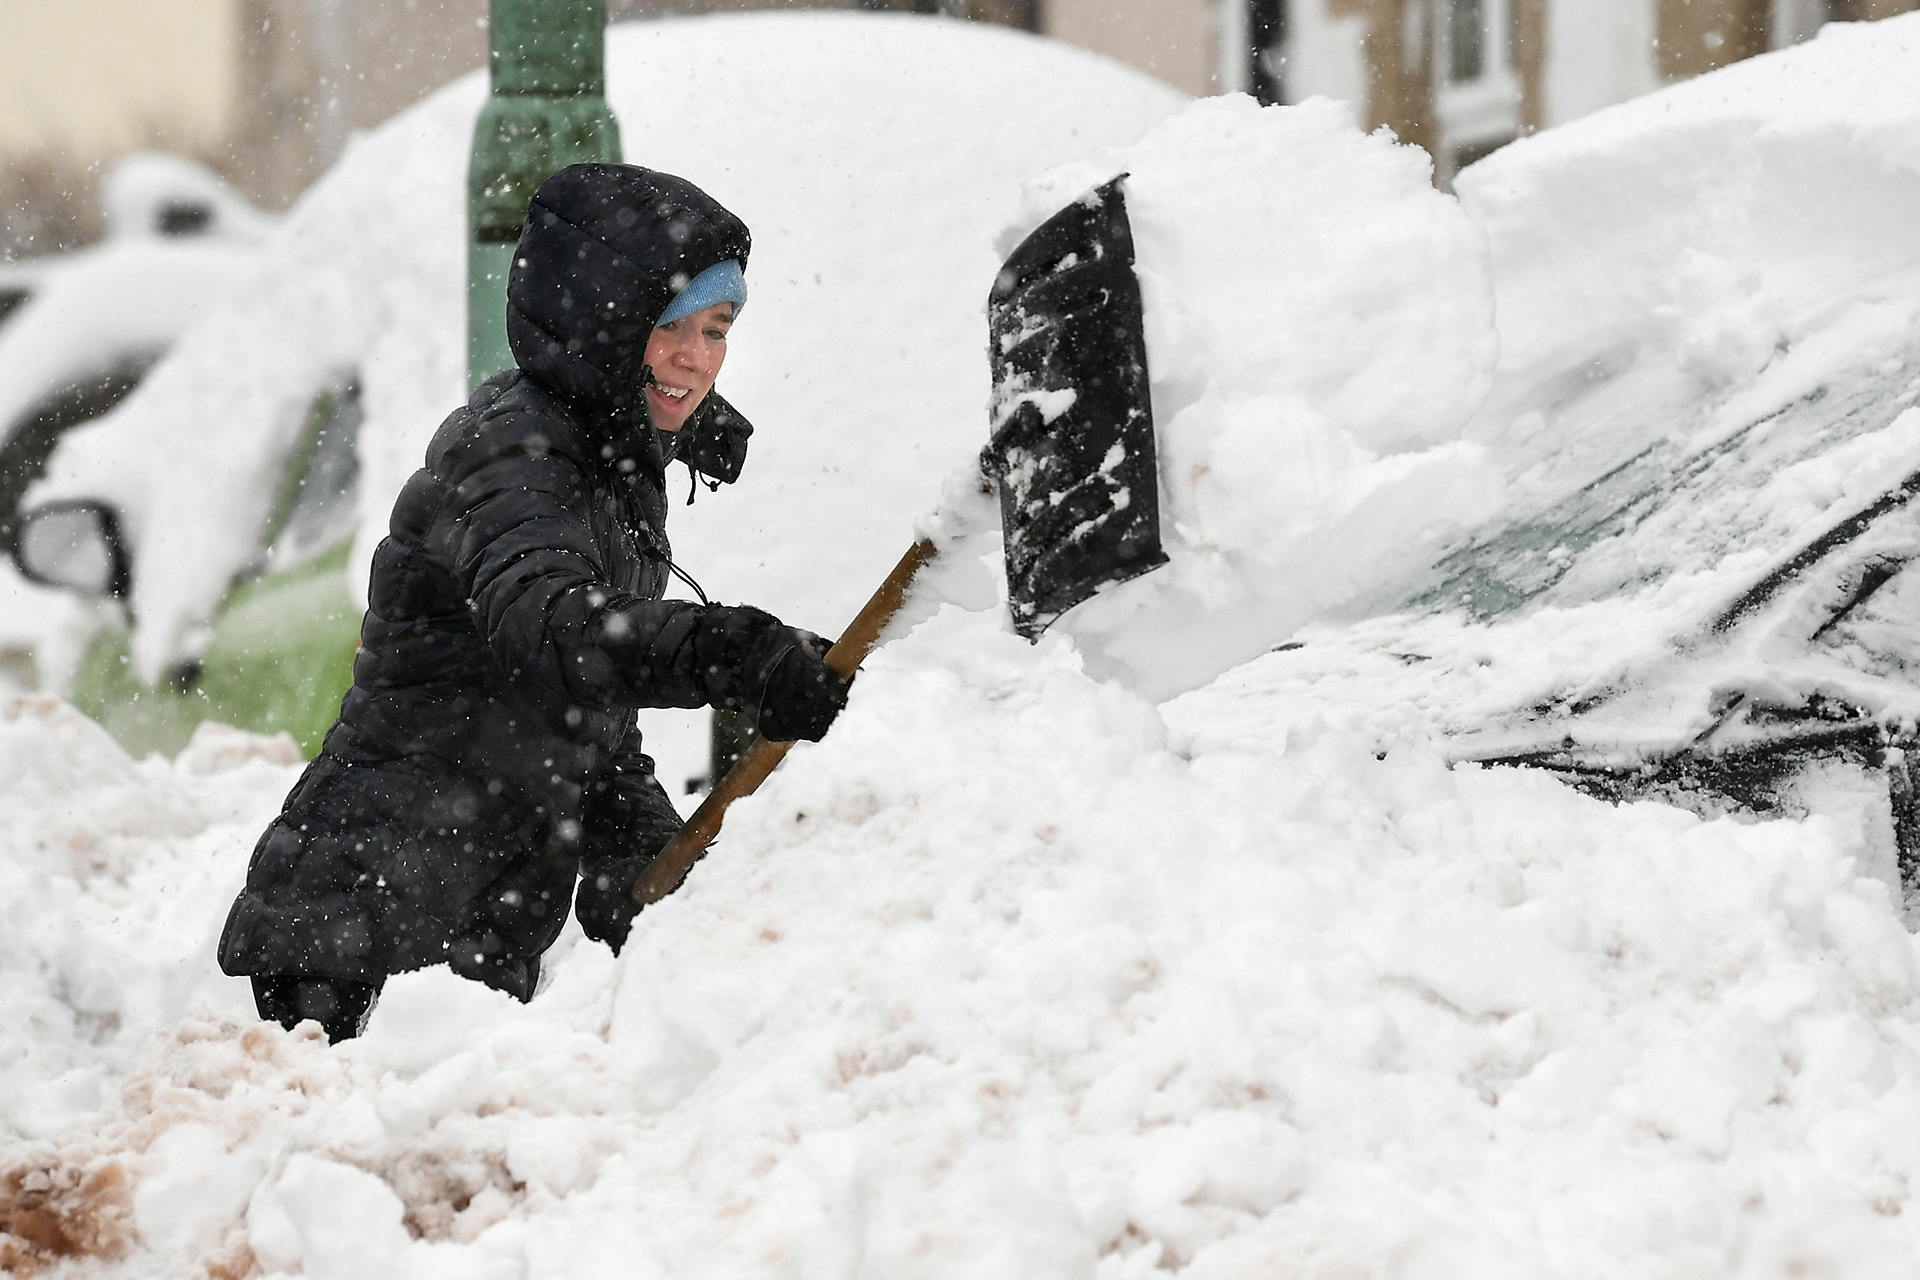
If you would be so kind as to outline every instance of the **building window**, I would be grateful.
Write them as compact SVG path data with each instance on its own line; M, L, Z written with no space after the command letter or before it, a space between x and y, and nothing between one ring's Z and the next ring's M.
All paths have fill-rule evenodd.
M1439 0L1440 21L1435 24L1436 64L1445 71L1437 88L1435 109L1441 145L1435 158L1442 180L1449 183L1454 173L1513 139L1520 133L1522 90L1516 52L1521 0Z
M1282 68L1284 46L1287 37L1285 0L1245 0L1247 16L1248 54L1247 91L1265 106L1285 102Z
M1449 82L1456 84L1469 83L1481 79L1485 66L1485 14L1488 7L1482 0L1451 0L1447 27Z

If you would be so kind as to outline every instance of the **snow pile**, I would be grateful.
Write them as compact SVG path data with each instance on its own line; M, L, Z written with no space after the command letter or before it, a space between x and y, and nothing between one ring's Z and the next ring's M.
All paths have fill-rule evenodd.
M1915 294L1920 262L1920 227L1910 215L1920 197L1920 91L1909 71L1920 54L1920 20L1909 16L1868 24L1833 24L1808 44L1743 63L1515 143L1463 172L1455 183L1463 204L1491 238L1502 349L1495 394L1471 435L1535 461L1577 444L1586 431L1556 428L1554 409L1588 382L1609 382L1634 373L1633 412L1601 438L1622 457L1649 442L1642 421L1708 391L1745 383L1815 333L1853 322L1886 331L1905 317L1884 316L1876 326L1866 310L1902 305ZM1804 375L1773 391L1786 400L1809 389ZM1833 334L1827 344L1839 348L1866 335Z
M991 237L1018 210L1021 182L1094 147L1133 140L1184 100L1161 83L1083 51L986 24L870 14L754 14L614 25L607 36L608 91L629 160L689 176L740 214L754 231L753 303L734 339L722 389L759 428L743 482L675 518L676 555L716 598L751 601L819 631L837 631L893 563L953 463L977 450L986 432L985 297L997 265ZM465 169L485 76L468 76L356 141L287 218L254 291L195 328L122 409L65 444L36 500L82 495L112 498L135 547L133 659L148 681L192 647L235 573L254 559L288 453L319 389L356 375L362 392L361 521L351 572L361 580L399 489L443 417L465 399ZM217 501L180 504L181 492L221 495Z
M1478 522L1497 509L1503 492L1497 469L1459 435L1484 395L1497 349L1484 240L1452 200L1432 190L1427 154L1359 131L1346 107L1327 100L1262 110L1249 97L1199 101L1133 146L1050 174L1030 187L1026 227L1092 186L1122 171L1145 310L1149 368L1160 453L1160 500L1168 567L1104 592L1057 623L1082 645L1090 667L1157 698L1195 687L1282 640L1300 624L1350 596L1408 548Z
M1920 190L1920 94L1907 71L1920 53L1920 20L1833 27L1814 42L1741 64L1511 145L1459 176L1461 205L1488 232L1501 348L1492 392L1465 432L1508 476L1507 527L1488 535L1481 563L1533 583L1538 593L1504 607L1491 627L1447 617L1401 617L1350 625L1338 615L1400 608L1436 582L1419 573L1297 632L1304 650L1265 657L1210 705L1223 714L1272 718L1344 700L1390 737L1411 707L1457 732L1515 718L1535 749L1557 740L1562 726L1540 722L1538 707L1589 702L1637 689L1603 732L1613 745L1682 741L1713 723L1715 697L1753 690L1782 707L1817 692L1895 719L1915 713L1910 683L1898 661L1868 681L1812 642L1791 598L1742 637L1706 636L1706 622L1822 531L1839 525L1920 465L1920 242L1906 214ZM1898 629L1920 615L1887 591ZM1809 577L1838 584L1849 577L1827 564ZM1846 557L1911 548L1858 545ZM1258 708L1228 705L1257 690ZM1907 538L1890 518L1884 536Z
M1086 677L1060 638L1030 649L991 616L948 609L884 656L827 742L798 752L760 795L734 809L725 841L680 894L646 913L621 960L571 934L529 1007L434 970L393 980L363 1040L337 1048L208 1010L166 1020L105 1116L0 1154L0 1221L53 1223L75 1250L119 1259L103 1275L696 1276L851 1274L962 1276L1566 1275L1899 1273L1920 1243L1907 1200L1920 1168L1920 959L1880 880L1859 877L1869 837L1859 821L1709 822L1657 805L1607 807L1531 773L1455 770L1418 750L1387 757L1325 717L1240 736L1159 718L1145 701ZM86 759L55 795L90 796ZM116 976L137 985L143 959L127 954ZM230 833L223 866L236 867L246 842Z

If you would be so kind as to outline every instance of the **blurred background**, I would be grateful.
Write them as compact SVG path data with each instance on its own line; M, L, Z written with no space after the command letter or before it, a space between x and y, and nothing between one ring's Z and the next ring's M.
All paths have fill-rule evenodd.
M1245 90L1271 103L1325 94L1351 101L1362 118L1434 153L1439 180L1509 139L1702 71L1809 37L1826 21L1876 19L1912 9L1920 0L838 0L610 0L614 21L681 13L812 7L900 10L1025 28L1111 56L1194 94ZM122 154L157 148L200 159L267 210L283 209L337 156L352 131L368 129L447 81L485 63L487 0L74 0L0 0L0 257L14 258L78 247L102 235L99 178Z

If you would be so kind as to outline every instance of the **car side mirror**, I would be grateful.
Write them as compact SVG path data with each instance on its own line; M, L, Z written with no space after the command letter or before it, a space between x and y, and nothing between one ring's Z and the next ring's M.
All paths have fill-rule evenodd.
M128 556L119 531L119 521L112 507L91 500L52 503L19 513L11 550L17 569L30 581L95 597L124 597L131 587Z

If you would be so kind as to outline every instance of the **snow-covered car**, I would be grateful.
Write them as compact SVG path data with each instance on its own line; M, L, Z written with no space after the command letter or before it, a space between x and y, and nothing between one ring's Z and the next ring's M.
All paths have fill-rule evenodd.
M977 447L987 389L979 310L997 263L993 242L1031 176L1101 146L1129 141L1186 101L1159 81L1065 44L986 24L876 14L810 13L727 16L615 24L607 42L608 91L632 161L691 176L753 227L752 295L726 372L727 394L759 427L743 482L675 516L675 539L692 571L716 597L747 599L825 631L853 613L937 495L949 460ZM306 194L270 241L255 286L202 319L115 412L65 437L29 498L47 573L113 591L125 608L76 660L72 697L132 744L171 750L206 715L255 729L288 728L311 750L345 688L369 561L396 493L437 425L464 397L464 178L473 120L487 87L476 73L352 142L341 162ZM276 532L320 482L303 478L297 460L315 441L347 447L353 491L318 504L353 517L325 547L286 548ZM699 773L704 723L688 723L689 774ZM860 503L848 503L836 478L858 473L866 480Z
M1610 664L1581 672L1532 704L1458 731L1458 758L1547 768L1588 791L1615 799L1659 797L1753 812L1806 808L1809 775L1836 765L1884 773L1903 881L1920 889L1920 821L1909 767L1920 697L1920 527L1910 502L1920 490L1920 343L1893 354L1880 349L1820 372L1817 381L1785 404L1725 399L1696 409L1672 433L1547 506L1501 523L1447 554L1406 606L1487 623L1647 598L1688 575L1737 564L1719 583L1690 587L1684 604L1642 614L1660 617L1661 643L1637 643L1630 628L1609 632L1618 647ZM1601 377L1562 410L1564 423L1608 392ZM1821 507L1770 520L1769 513L1819 494ZM1417 664L1427 657L1416 642L1395 646L1396 659Z
M159 153L140 153L121 161L101 182L105 240L80 251L0 263L0 546L11 547L17 507L67 430L104 414L125 398L185 330L243 290L273 220L249 205L214 174L189 160ZM69 598L22 581L9 561L0 561L0 682L16 688L68 685L77 639L91 630L90 611Z
M120 161L101 183L106 238L100 243L71 253L0 266L0 531L10 528L17 505L66 429L105 413L133 390L147 370L199 319L245 289L271 222L203 166L177 156L145 152Z
M1234 702L1363 724L1378 748L1431 738L1455 761L1537 766L1608 799L1671 799L1708 812L1851 813L1875 829L1882 878L1920 892L1920 818L1911 763L1920 708L1920 399L1920 231L1907 216L1911 182L1895 123L1920 118L1920 98L1892 91L1912 35L1837 26L1787 59L1760 59L1515 144L1460 175L1460 201L1488 236L1501 349L1490 392L1461 435L1498 466L1509 492L1492 519L1404 552L1392 569L1302 626L1274 651L1185 699L1191 715Z

